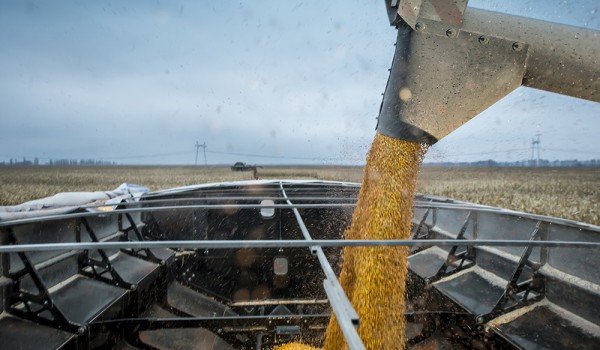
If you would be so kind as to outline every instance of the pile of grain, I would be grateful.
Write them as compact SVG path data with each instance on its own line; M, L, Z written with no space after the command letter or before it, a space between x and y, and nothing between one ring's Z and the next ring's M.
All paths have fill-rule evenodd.
M300 343L292 342L294 343L289 343L279 346L275 347L275 350L318 350L318 348L317 348Z
M410 235L412 212L416 178L425 148L417 143L391 138L377 133L367 159L365 175L350 228L346 231L346 239L406 239ZM398 349L404 347L404 310L405 280L407 272L407 249L396 247L364 247L360 248L345 248L343 255L343 262L340 281L347 295L360 317L359 334L367 349ZM336 350L345 348L345 342L335 317L331 317L323 349ZM291 343L277 348L281 350L314 349L303 344Z

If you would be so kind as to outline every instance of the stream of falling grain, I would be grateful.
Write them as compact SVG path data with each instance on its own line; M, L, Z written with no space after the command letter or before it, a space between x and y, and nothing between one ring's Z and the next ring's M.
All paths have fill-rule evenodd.
M346 231L346 239L405 239L410 236L412 212L416 179L421 161L426 149L423 145L413 142L395 139L377 133L374 139L367 160L365 175L350 228ZM403 349L405 342L405 327L404 310L405 280L407 272L407 247L360 247L362 248L344 248L340 282L360 318L359 334L367 349ZM324 350L337 350L346 348L343 335L334 316L332 316L326 332L324 346ZM302 350L315 348L299 343L289 343L275 349L280 350Z

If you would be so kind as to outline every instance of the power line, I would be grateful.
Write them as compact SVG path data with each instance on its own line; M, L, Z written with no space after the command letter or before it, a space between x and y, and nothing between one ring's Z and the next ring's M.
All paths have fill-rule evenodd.
M142 154L134 155L106 156L87 156L83 157L79 156L42 157L37 156L0 154L2 157L19 159L23 157L28 158L37 158L41 160L76 159L86 159L93 158L99 160L139 159L148 158L154 158L179 155L189 155L190 150L183 150L165 153ZM307 157L279 155L259 154L236 152L221 151L215 150L207 150L206 142L202 144L197 143L196 149L198 155L199 147L203 148L204 153L250 157L273 159L308 160L332 161L340 159L333 157ZM476 152L467 153L447 154L439 151L439 155L444 157L471 156L497 154L512 152L523 152L531 150L531 148L517 148L511 149L494 151ZM543 151L586 154L595 155L600 155L600 152L589 151L585 150L556 148L545 148L544 146ZM205 166L207 163L206 154L205 156ZM196 157L196 165L197 163L197 155Z
M102 159L124 159L145 158L150 158L168 156L187 154L189 154L189 151L178 151L180 152L175 152L156 154L137 155L133 156L126 156L106 157L97 157L95 158Z
M545 151L561 152L568 153L582 153L587 154L600 155L600 152L588 151L572 149L565 149L545 148L541 148Z
M205 152L217 154L231 155L262 158L283 159L308 160L337 160L338 158L309 157L299 157L293 156L273 155L259 154L241 153L235 152L215 151L209 150Z
M491 154L505 153L509 152L522 151L527 151L530 149L528 148L519 148L517 149L512 149L496 151L476 152L472 153L468 153L450 154L446 154L442 152L440 152L440 154L447 157L460 156L482 155Z

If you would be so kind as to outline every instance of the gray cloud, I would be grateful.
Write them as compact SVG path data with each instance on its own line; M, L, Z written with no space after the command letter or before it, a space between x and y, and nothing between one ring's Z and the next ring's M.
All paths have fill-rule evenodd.
M149 3L145 2L94 2L90 3L42 1L26 3L10 2L0 4L0 107L0 160L20 156L110 158L123 162L180 164L193 162L195 140L208 142L209 150L310 158L314 160L230 156L210 153L209 160L214 163L228 163L238 159L262 163L361 163L374 132L375 120L393 52L394 30L388 26L385 12L380 1L289 3L275 1L246 3L214 2ZM541 131L545 147L559 149L599 149L593 130L598 131L598 104L522 88L440 142L430 153L429 160L472 160L483 156L460 156L465 153L526 148L534 132ZM587 4L587 8L562 15L544 10L547 18L568 22L573 18L584 18L588 26L598 26L598 16L585 12L594 6ZM552 158L584 158L580 154L557 152ZM498 9L490 1L471 1L476 6ZM493 154L496 159L515 159L522 154ZM169 156L133 157L137 155L159 155L168 152ZM523 10L520 4L508 8L516 11Z

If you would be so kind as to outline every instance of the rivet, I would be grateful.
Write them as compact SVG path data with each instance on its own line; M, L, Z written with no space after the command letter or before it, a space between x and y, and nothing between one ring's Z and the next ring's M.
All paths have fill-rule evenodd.
M479 43L480 43L484 45L488 44L489 42L489 38L483 35L478 38Z
M518 42L514 42L512 45L512 49L517 52L522 50L523 46L524 45Z

